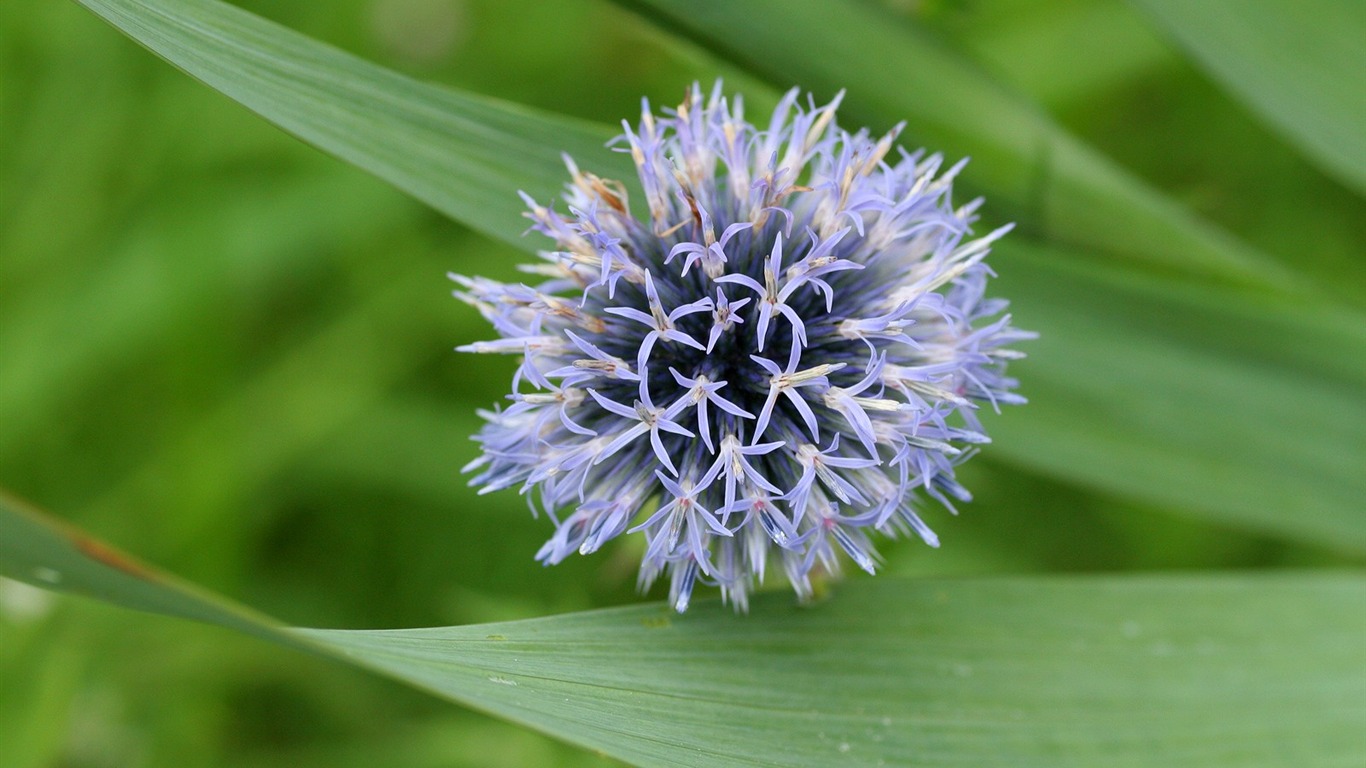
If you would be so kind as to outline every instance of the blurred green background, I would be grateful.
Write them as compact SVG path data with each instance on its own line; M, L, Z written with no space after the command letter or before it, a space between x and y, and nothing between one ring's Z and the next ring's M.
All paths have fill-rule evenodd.
M475 411L505 394L513 361L455 354L451 347L490 335L480 317L448 296L447 270L512 278L519 254L471 233L359 171L319 154L156 59L72 3L8 0L0 11L0 484L173 572L296 624L339 627L423 626L513 619L634 601L634 541L545 570L531 556L551 531L514 493L475 498L457 469L474 456ZM365 674L214 630L0 584L0 766L375 766L603 765L610 762ZM1193 67L1125 3L1102 0L889 0L883 4L1043 105L1054 118L1167 194L1289 264L1309 264L1346 301L1362 305L1360 250L1366 231L1360 199L1316 170ZM732 68L606 2L506 0L347 0L241 4L283 24L415 76L610 124L637 113L640 96L671 105L688 82L722 77L762 115L769 92ZM994 461L990 447L962 473L977 498L959 519L933 513L940 551L903 541L885 546L888 573L927 575L1362 564L1348 556L1095 494ZM1019 326L1031 327L1027 307L1015 307Z

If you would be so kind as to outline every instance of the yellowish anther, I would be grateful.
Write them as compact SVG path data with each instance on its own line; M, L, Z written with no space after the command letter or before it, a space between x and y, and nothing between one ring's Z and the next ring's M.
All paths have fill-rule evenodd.
M697 403L705 399L707 394L705 390L705 385L711 382L705 375L698 375L695 380L696 384L690 391L690 395L693 402Z
M814 379L822 377L846 367L846 363L836 363L834 364L822 364L809 369L788 373L777 374L772 377L773 384L779 388L787 388Z
M854 397L851 400L866 410L893 412L899 410L903 404L898 401L884 398Z

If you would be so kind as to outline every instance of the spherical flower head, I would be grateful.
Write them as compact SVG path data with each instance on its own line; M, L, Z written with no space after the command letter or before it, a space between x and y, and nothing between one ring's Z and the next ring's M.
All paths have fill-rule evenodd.
M969 500L953 471L986 438L976 414L978 406L1022 403L1004 369L1016 342L1033 336L1011 328L1003 300L984 299L989 248L1009 227L976 237L971 228L979 201L953 208L950 186L962 163L941 172L942 158L896 148L898 129L881 138L841 130L834 121L839 98L821 108L786 93L764 129L745 122L741 99L724 99L718 86L708 97L695 85L679 107L656 118L645 103L641 122L616 141L635 161L645 210L633 209L623 184L580 171L571 159L564 213L525 198L535 229L555 242L527 272L541 277L536 287L456 276L459 297L481 310L501 338L461 347L462 351L521 355L507 408L483 413L482 456L469 466L483 492L516 487L535 496L557 529L536 557L547 564L594 551L621 533L643 532L642 589L667 572L675 609L685 611L697 581L713 584L740 610L775 556L799 596L810 597L812 570L838 571L841 552L869 573L879 561L869 534L913 532L933 547L939 542L917 512L923 498Z

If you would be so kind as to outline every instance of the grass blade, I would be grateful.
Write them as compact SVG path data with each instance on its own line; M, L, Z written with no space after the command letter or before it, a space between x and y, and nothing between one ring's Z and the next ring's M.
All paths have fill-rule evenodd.
M1366 324L1354 312L1292 300L1252 300L1234 291L1182 285L1111 267L1098 269L1064 253L1016 242L1003 244L998 260L1002 294L1012 296L1019 317L1042 334L1015 370L1030 404L993 421L990 454L1065 480L1238 525L1348 551L1366 552L1366 475L1359 471L1366 439L1366 360L1345 349L1366 349Z
M1270 124L1322 169L1360 193L1366 195L1366 135L1361 126L1366 114L1366 91L1359 79L1366 70L1366 5L1352 0L1304 0L1293 4L1268 0L1204 0L1195 3L1178 0L1133 0L1135 5L1153 17L1195 61Z
M923 143L952 157L972 156L968 179L984 187L996 207L1023 221L1024 230L1037 238L1195 273L1284 289L1300 280L1274 261L1199 220L1052 122L1045 114L931 40L864 3L817 0L740 0L726 3L679 0L619 0L658 21L661 27L694 39L786 89L796 82L825 98L844 88L849 92L843 111L865 123L884 128L905 119L911 143ZM819 54L834 40L849 42L839 55Z
M559 191L564 175L561 151L623 170L630 164L602 146L615 132L604 127L414 81L224 3L207 0L78 0L81 4L174 65L303 140L373 174L486 235L513 243L525 228L518 188L544 199Z
M787 595L765 594L748 617L736 617L714 600L701 603L683 617L654 604L507 623L417 630L282 630L264 618L157 573L116 550L0 497L0 575L159 613L213 623L336 658L639 765L952 765L1008 762L1022 766L1092 765L1169 766L1349 765L1360 756L1359 732L1366 719L1366 616L1359 609L1366 587L1362 577L1337 573L1228 576L1032 578L945 581L859 580L836 589L832 598L809 608L794 607Z
M217 625L269 640L297 647L307 646L284 632L273 620L184 582L148 566L80 530L49 517L0 490L0 575L50 590L73 593L138 610Z

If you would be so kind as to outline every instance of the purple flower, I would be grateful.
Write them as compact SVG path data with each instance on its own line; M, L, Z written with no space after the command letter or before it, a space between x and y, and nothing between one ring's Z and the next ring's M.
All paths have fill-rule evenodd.
M968 500L953 471L985 438L975 408L1023 402L1004 370L1017 342L1034 336L1011 328L1004 301L984 299L989 247L1009 226L975 238L971 230L979 200L955 209L950 188L961 163L940 174L941 157L893 150L899 128L880 138L840 130L833 120L838 102L802 109L795 90L785 95L764 131L744 121L742 101L722 98L719 87L706 97L695 85L682 105L657 119L645 104L641 123L617 142L635 160L646 211L634 217L625 186L582 171L570 160L565 215L526 199L535 228L555 242L530 271L547 279L536 287L455 276L461 297L491 321L500 339L460 347L464 351L521 355L508 408L486 413L474 483L486 491L515 487L535 493L557 529L536 557L547 564L594 551L622 532L642 532L646 540L641 572L643 589L667 571L675 609L685 611L697 581L713 584L741 610L774 555L799 595L808 596L812 569L837 570L842 554L871 573L879 562L870 533L914 533L933 547L939 541L917 513L923 498Z

